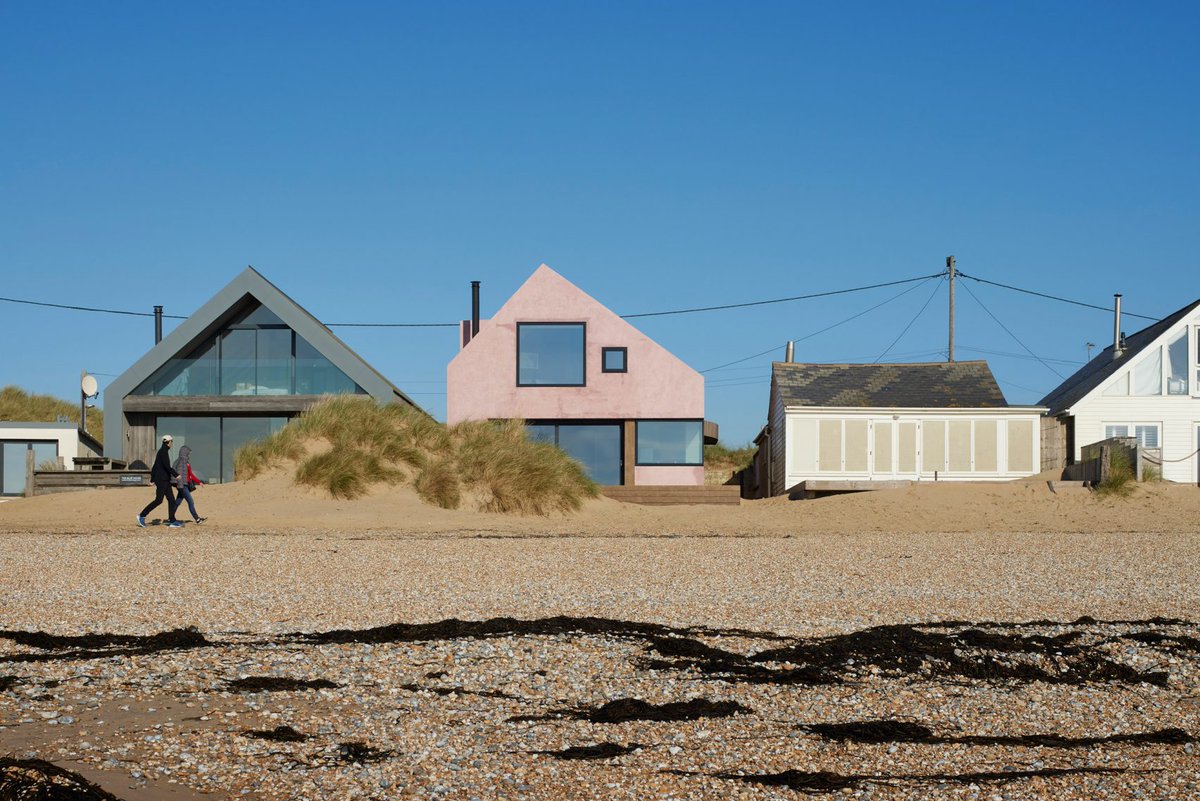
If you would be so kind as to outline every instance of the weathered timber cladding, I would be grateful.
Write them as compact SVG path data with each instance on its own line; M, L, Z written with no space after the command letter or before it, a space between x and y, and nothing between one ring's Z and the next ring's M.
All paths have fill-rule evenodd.
M1041 471L1054 470L1060 470L1065 468L1068 460L1067 437L1066 424L1056 416L1042 415L1040 423L1041 462Z

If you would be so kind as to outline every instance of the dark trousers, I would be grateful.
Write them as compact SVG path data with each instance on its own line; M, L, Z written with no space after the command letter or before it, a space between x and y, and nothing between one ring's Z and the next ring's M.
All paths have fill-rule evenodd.
M156 483L156 496L153 502L149 504L141 511L140 516L145 517L153 510L160 505L165 497L168 502L168 509L169 513L168 522L176 522L175 516L177 504L177 500L172 490L172 485L168 482Z
M186 502L193 519L199 519L191 493L187 486L183 485L178 488L178 497L176 501L177 508Z

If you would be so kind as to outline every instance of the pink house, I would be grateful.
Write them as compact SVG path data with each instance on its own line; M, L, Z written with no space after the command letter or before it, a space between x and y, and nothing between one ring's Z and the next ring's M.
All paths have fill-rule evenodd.
M556 444L581 462L596 482L603 485L703 485L704 380L701 375L543 263L491 319L477 321L477 333L471 334L472 323L464 323L462 349L447 367L447 423L471 420L522 418L527 421L531 437Z

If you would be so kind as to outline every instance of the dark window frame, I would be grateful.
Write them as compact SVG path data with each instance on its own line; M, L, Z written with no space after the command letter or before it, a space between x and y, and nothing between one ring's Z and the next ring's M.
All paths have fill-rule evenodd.
M583 425L598 426L616 426L619 431L619 483L615 485L600 485L604 486L625 486L625 447L628 434L624 419L596 418L577 419L569 418L538 418L524 421L527 426L554 426L555 432L553 445L558 448L559 432L559 426Z
M639 418L634 421L634 447L635 453L634 460L635 466L644 467L704 467L703 418ZM657 422L673 422L680 423L693 422L699 424L701 436L700 461L696 463L686 462L675 462L669 463L663 462L643 463L641 459L638 432L638 428L642 422L652 423Z
M603 347L601 362L602 372L607 373L628 373L628 347ZM607 355L610 353L618 353L622 353L622 367L619 369L610 369L607 364Z
M587 387L587 321L544 321L516 322L515 372L516 386L526 388L574 388ZM520 358L521 352L521 329L525 326L580 326L583 331L583 341L581 351L581 383L559 384L531 383L522 383Z

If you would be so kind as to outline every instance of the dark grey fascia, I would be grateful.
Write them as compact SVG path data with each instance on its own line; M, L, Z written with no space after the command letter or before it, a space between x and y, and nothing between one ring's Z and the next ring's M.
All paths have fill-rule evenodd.
M168 361L191 349L216 330L241 306L248 295L265 306L370 395L381 403L400 401L420 410L420 407L355 353L313 316L250 266L236 277L109 385L104 390L104 409L105 457L124 459L123 422L123 400L135 389Z

